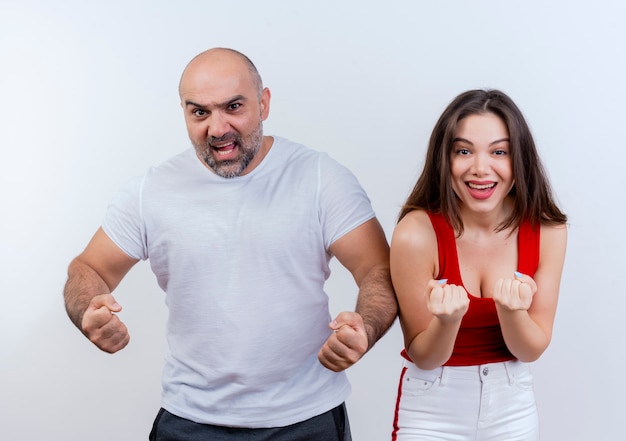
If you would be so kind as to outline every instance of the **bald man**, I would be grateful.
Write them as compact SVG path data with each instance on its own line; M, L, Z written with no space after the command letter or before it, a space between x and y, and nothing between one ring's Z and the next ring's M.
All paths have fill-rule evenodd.
M273 440L351 440L345 402L351 390L344 370L359 360L389 328L396 316L397 306L389 275L388 244L368 198L354 175L327 155L277 136L263 136L263 122L269 115L270 91L264 87L255 65L244 55L231 49L217 48L200 53L185 67L178 89L192 147L129 182L111 202L102 224L83 252L70 263L64 294L68 315L81 332L100 349L113 354L129 344L129 331L116 314L122 309L111 293L137 261L149 259L168 306L167 337L168 349L164 359L162 403L149 438L153 440ZM352 273L358 289L355 312L343 312L331 319L324 284L330 273L329 262L333 256Z

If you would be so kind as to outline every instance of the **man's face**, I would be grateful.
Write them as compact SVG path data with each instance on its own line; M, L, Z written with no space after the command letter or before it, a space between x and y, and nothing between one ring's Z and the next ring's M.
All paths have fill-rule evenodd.
M215 173L224 178L230 178L242 175L252 162L259 150L263 139L262 121L259 117L257 126L245 136L234 127L223 135L218 137L210 135L203 137L200 133L197 137L190 134L191 141L196 150L198 157L204 161ZM202 118L202 111L196 110L198 117Z
M263 140L262 122L268 116L269 92L266 88L260 94L247 67L242 60L230 54L219 54L215 56L208 55L207 59L197 60L188 67L181 81L181 103L183 107L188 134L198 156L215 173L225 178L230 178L246 174L255 168L261 160L255 161Z

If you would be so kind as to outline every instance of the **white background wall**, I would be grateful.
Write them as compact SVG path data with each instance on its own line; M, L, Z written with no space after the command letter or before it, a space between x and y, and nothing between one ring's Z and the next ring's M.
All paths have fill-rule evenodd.
M61 294L68 262L81 251L98 226L108 201L126 180L189 146L177 95L178 78L188 59L210 46L229 46L245 52L256 63L273 97L266 133L285 136L331 154L354 171L369 194L389 238L400 206L420 171L428 136L440 112L455 95L470 88L496 87L508 92L527 115L561 204L570 217L569 246L553 343L534 367L544 440L614 440L623 438L623 398L626 388L622 362L626 300L622 279L626 258L623 213L626 79L626 5L620 1L453 1L429 2L388 0L244 1L67 1L0 0L0 305L0 440L145 440L159 405L164 309L163 298L146 263L137 265L116 292L133 340L123 352L112 356L96 350L65 317ZM359 364L349 370L354 389L348 405L355 441L389 440L400 363L401 336L397 324ZM352 308L356 291L350 276L338 266L328 286L335 311Z

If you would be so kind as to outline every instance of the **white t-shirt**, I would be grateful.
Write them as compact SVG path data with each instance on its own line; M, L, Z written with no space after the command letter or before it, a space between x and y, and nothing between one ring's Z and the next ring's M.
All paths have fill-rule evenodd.
M276 136L273 146L260 165L247 175L229 179L221 178L207 169L191 148L133 180L114 198L105 215L103 230L118 246L133 258L148 259L160 286L165 292L168 309L167 334L168 347L163 374L162 406L172 413L196 422L239 427L279 427L299 422L320 414L344 402L351 390L345 373L333 373L317 361L317 353L330 334L328 298L322 286L329 275L329 246L336 240L374 216L369 199L353 174L328 156Z

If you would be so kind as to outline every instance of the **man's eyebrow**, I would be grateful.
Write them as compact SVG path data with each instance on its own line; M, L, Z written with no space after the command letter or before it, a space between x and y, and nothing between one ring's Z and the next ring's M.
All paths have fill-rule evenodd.
M197 103L191 100L185 100L185 106L187 107L191 106L203 109L211 107L225 108L235 102L240 101L244 101L247 99L242 95L237 95L222 103L211 105L206 105Z
M190 100L185 100L185 105L186 107L191 106L202 108L204 107L203 105L196 103Z

